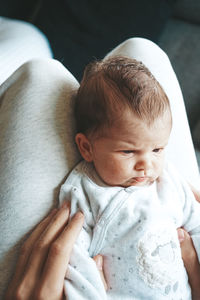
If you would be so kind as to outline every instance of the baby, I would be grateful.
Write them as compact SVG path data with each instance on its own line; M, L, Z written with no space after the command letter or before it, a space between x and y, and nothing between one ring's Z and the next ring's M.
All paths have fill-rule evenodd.
M125 57L115 57L89 64L86 68L75 102L75 114L77 125L76 143L84 160L77 165L61 188L60 201L71 200L71 216L79 209L84 213L85 219L84 227L73 251L65 283L66 294L68 299L109 299L160 300L164 299L187 300L191 299L191 291L183 263L176 229L182 226L191 234L197 253L200 258L200 206L195 200L190 188L173 167L164 159L164 154L169 138L172 126L172 119L169 101L163 89L150 72L141 62ZM91 257L101 253L104 257L104 270L108 288L106 293L95 264Z

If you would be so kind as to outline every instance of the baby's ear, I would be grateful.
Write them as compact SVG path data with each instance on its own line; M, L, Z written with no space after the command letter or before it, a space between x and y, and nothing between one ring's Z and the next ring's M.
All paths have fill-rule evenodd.
M91 144L87 137L83 134L82 133L78 133L77 135L76 133L75 140L77 145L80 153L82 155L83 159L87 161L87 162L91 162L93 161L92 148Z

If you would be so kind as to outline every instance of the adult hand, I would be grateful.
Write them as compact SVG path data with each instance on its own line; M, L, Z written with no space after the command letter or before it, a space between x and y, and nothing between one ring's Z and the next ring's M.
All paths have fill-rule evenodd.
M107 292L108 288L105 278L103 268L103 256L102 256L98 254L99 255L97 255L94 257L93 258L96 264L100 274L102 282L103 282L104 287Z
M194 186L189 183L189 185L194 195L196 200L199 202L200 202L200 190L197 190Z
M63 299L63 284L72 248L83 225L84 217L82 213L78 212L68 224L69 212L69 205L65 204L59 209L54 210L38 225L27 240L22 247L13 279L8 288L5 299L10 300L21 299L26 300L30 299L35 300L43 299L54 300L59 300Z
M184 264L188 274L189 282L191 287L192 293L192 299L195 300L199 300L200 298L200 265L198 259L198 257L191 238L187 231L186 231L182 228L180 228L176 231L178 231L178 236L181 248L182 258L183 258Z

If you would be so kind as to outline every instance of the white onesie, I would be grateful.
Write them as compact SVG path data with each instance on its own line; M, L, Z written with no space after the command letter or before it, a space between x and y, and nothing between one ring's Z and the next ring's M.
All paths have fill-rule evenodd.
M107 186L98 176L92 164L83 161L77 165L61 188L60 201L71 200L71 215L80 210L84 213L85 219L84 226L73 250L65 282L65 291L68 299L79 300L83 299L100 300L106 299L123 300L140 300L144 299L153 300L167 299L172 300L191 300L191 292L186 273L181 256L181 252L176 229L182 226L191 234L199 259L200 257L200 205L195 199L189 187L168 162L161 177L157 181L150 185L142 187L132 186L127 188ZM104 271L109 291L105 291L95 264L92 257L101 253L104 257Z

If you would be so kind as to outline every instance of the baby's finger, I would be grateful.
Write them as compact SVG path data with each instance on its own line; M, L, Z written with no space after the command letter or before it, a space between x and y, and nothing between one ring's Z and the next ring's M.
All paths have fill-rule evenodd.
M42 279L40 283L43 290L43 294L45 294L45 290L51 289L51 293L53 296L58 290L63 293L63 283L67 269L70 256L73 246L82 228L84 220L84 217L82 213L78 212L72 219L67 226L56 240L52 245L50 249L43 273Z
M96 264L102 280L104 287L107 292L108 288L105 278L103 270L103 257L101 255L97 255L93 257L93 261L94 260Z

